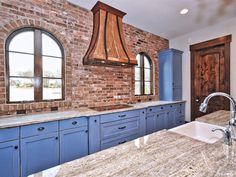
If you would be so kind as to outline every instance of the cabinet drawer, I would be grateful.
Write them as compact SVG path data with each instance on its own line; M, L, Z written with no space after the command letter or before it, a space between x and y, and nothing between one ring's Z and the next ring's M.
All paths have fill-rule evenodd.
M54 122L49 122L45 123L35 124L30 125L21 127L21 138L23 138L33 136L44 134L50 133L53 132L57 132L58 130L58 122L56 121Z
M59 122L59 126L60 130L63 130L75 128L83 126L87 126L88 125L87 118L85 117L80 117L78 118L74 118L66 120L61 121Z
M15 127L17 128L12 128L0 129L0 142L2 142L14 140L19 139L19 127Z
M116 121L108 123L101 124L101 139L103 140L116 137L118 136L121 137L128 136L135 133L138 133L139 129L139 121L138 117L134 117L134 118L125 119L125 120Z
M103 115L101 115L101 123L109 122L114 121L125 119L133 117L135 117L139 116L140 112L139 110L135 110L133 111L128 111L116 113L109 114Z
M139 135L135 134L127 137L121 138L113 141L105 142L105 141L103 142L102 140L101 145L101 150L107 149L107 148L115 146L126 143L127 142L135 139L139 137L137 136Z
M181 125L185 123L185 117L183 115L182 117L178 117L176 120L176 126L177 126Z
M148 107L147 110L147 114L150 114L161 111L164 111L168 109L168 105L163 105L161 106Z

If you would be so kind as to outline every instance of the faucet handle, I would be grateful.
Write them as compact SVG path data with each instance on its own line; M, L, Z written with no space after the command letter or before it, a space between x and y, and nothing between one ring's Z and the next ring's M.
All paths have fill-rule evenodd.
M227 145L231 146L232 144L232 139L230 127L229 125L225 130L218 128L212 129L212 132L219 131L221 131L223 133L224 139L224 143Z

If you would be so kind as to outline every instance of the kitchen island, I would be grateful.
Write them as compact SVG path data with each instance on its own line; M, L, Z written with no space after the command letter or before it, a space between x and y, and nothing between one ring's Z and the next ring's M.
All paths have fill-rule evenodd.
M87 156L83 158L60 165L31 176L39 177L44 176L56 177L89 176L168 176L236 176L236 168L235 164L236 160L235 156L236 152L236 146L235 141L231 147L230 147L223 144L223 139L213 144L208 144L164 130L159 132L151 134L112 148ZM208 119L213 123L212 120L218 120L214 123L217 124L217 121L224 122L228 122L228 112L221 111L208 115ZM220 120L214 117L219 114L222 115ZM203 117L205 123L207 119Z

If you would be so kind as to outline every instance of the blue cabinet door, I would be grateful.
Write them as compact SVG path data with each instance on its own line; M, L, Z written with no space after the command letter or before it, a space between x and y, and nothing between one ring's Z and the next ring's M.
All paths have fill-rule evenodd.
M146 132L146 118L145 120L146 116L146 109L142 109L141 111L140 109L140 118L139 123L140 127L139 134L140 132L139 136L142 137L140 136L145 136Z
M168 113L167 111L167 129L168 129L172 128L176 126L176 110L175 109L171 109Z
M0 177L19 177L19 171L20 166L19 159L19 140L14 140L16 141L3 142L5 143L0 143Z
M88 119L89 121L89 154L91 154L97 152L101 150L101 145L100 141L101 143L100 130L100 116L93 116Z
M58 133L53 133L49 134L42 135L26 138L21 140L21 169L22 177L25 177L31 174L50 168L54 166L59 165L59 144Z
M154 114L150 114L152 115L147 115L146 120L146 134L150 134L156 131L156 126L155 123L156 125L156 121L155 118L156 120L156 115Z
M164 100L168 101L175 100L181 100L182 98L182 53L184 52L174 49L168 49L159 53L158 60L159 58L159 86L160 100Z
M77 128L61 131L60 134L60 163L63 163L74 160L81 157L88 155L88 131L87 126L83 127Z
M166 112L159 112L161 113L157 113L156 118L156 131L162 130L166 128L166 124L167 114Z

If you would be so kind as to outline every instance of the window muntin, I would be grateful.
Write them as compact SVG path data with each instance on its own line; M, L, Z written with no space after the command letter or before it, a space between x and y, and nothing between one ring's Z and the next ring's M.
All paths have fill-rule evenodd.
M141 53L137 55L136 58L138 64L135 68L135 95L148 95L152 94L152 65L151 61L148 56L143 53Z
M58 100L64 98L63 85L64 80L63 73L64 64L63 59L63 53L62 48L60 44L57 39L47 32L43 30L29 28L25 28L15 32L9 36L6 47L7 69L8 83L7 87L8 95L8 102L19 102L53 100Z

